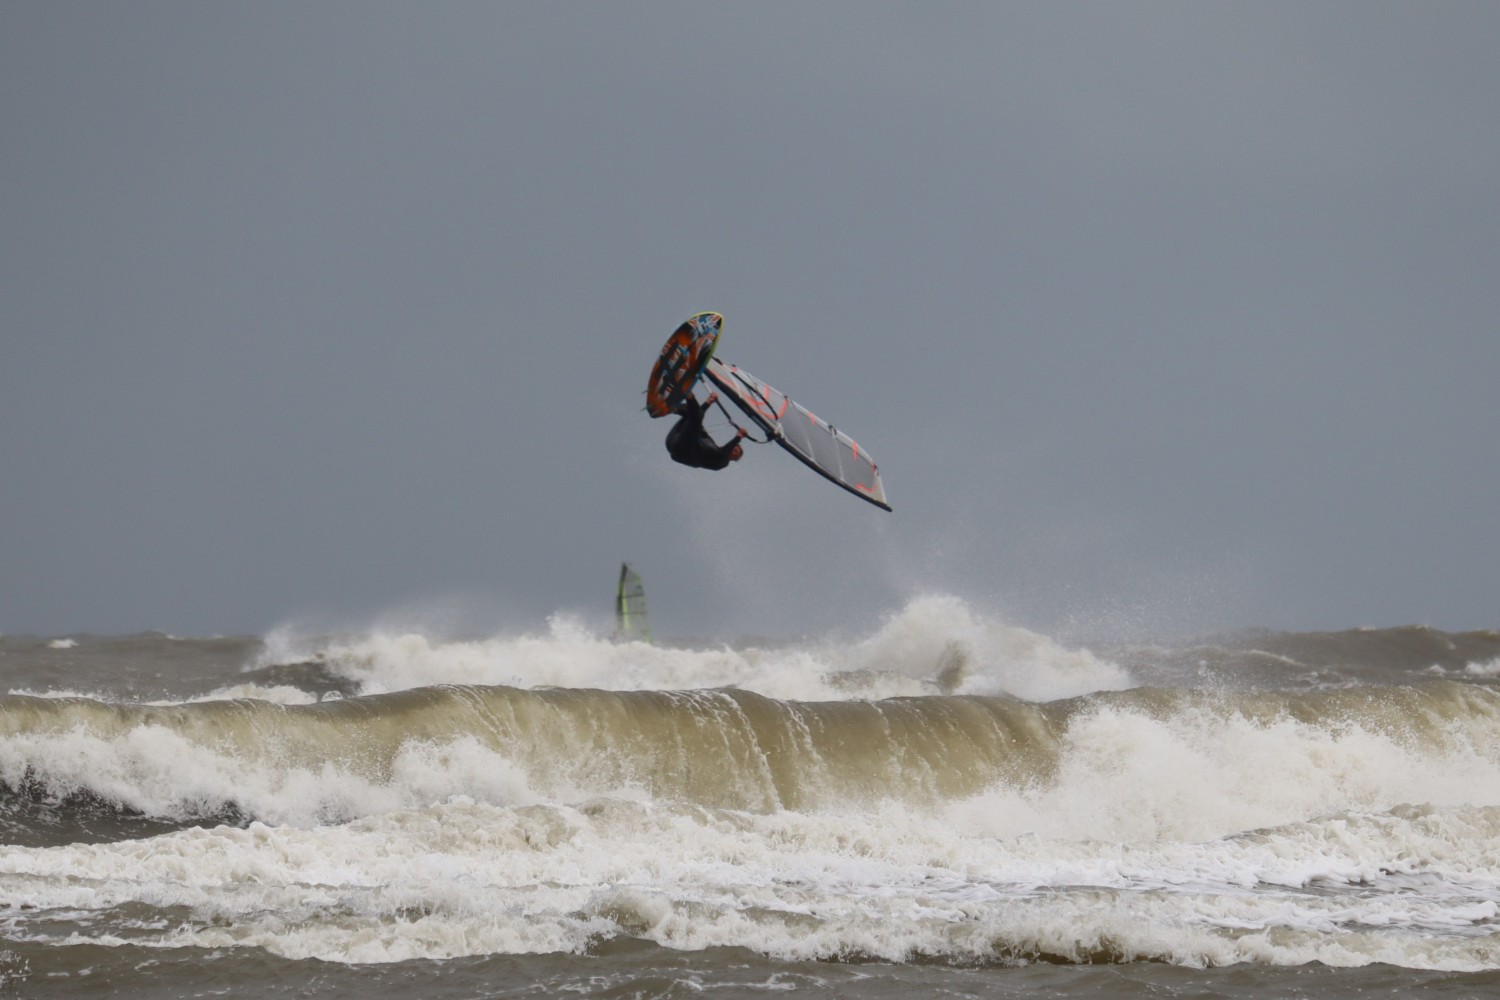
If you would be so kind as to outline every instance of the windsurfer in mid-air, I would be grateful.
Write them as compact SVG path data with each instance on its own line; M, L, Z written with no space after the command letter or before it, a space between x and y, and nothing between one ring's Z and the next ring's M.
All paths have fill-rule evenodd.
M675 411L680 417L666 437L666 446L673 460L687 466L720 471L743 456L743 450L740 439L747 436L747 430L738 427L735 438L720 446L706 431L703 426L706 409L717 401L717 393L711 393L702 405L691 394L687 395Z

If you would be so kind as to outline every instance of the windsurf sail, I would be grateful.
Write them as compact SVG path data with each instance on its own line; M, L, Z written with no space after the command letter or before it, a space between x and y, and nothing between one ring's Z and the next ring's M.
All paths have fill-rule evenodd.
M651 638L642 577L627 564L622 563L616 598L616 625L614 640L618 642L631 641L651 642Z
M774 441L820 474L858 496L888 511L892 509L886 498L875 461L852 438L743 369L714 358L708 361L705 373L723 395L743 411Z

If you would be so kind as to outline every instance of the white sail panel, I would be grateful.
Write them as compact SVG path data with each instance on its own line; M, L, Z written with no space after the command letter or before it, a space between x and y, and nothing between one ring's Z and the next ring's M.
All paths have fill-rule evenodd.
M892 509L886 498L876 463L852 438L745 370L714 358L708 364L704 372L725 397L732 401L763 429L769 437L819 473L858 496L886 510Z
M642 578L627 564L622 563L615 604L616 618L615 641L632 641L651 642L651 637Z

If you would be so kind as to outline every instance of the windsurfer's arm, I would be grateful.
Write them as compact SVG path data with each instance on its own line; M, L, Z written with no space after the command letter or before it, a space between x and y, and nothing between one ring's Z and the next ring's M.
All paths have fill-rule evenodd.
M735 423L736 433L735 439L725 446L726 450L740 439L747 437L749 432L744 428ZM715 391L710 393L706 399L701 405L702 410L706 413L707 409L713 405L719 398L717 392ZM732 416L729 422L734 423ZM728 413L726 409L726 417Z
M727 467L734 458L736 449L740 449L740 442L738 436L721 445L714 444L710 439L704 439L706 446L704 450L705 459L702 467L714 470L721 470Z

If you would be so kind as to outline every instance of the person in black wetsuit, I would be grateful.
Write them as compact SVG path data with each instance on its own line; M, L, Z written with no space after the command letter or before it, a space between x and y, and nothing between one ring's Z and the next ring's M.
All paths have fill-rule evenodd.
M721 446L704 430L703 423L706 409L716 401L718 395L712 392L702 405L690 394L677 409L680 418L667 435L666 446L674 461L691 467L720 470L742 457L744 451L739 440L747 435L745 428L738 428L736 438Z

